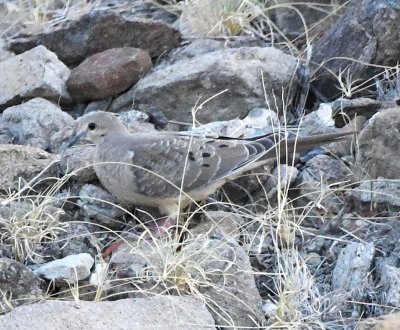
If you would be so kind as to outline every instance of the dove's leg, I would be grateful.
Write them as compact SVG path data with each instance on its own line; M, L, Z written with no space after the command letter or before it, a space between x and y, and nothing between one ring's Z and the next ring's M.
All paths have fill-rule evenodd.
M178 215L174 216L166 216L145 225L146 229L144 239L159 238L165 236L169 230L177 225L178 219ZM121 239L119 239L106 248L103 254L103 258L107 258L121 246L125 242Z
M171 228L176 227L177 223L177 217L175 216L166 216L145 226L150 231L150 235L156 238L158 238L164 236Z

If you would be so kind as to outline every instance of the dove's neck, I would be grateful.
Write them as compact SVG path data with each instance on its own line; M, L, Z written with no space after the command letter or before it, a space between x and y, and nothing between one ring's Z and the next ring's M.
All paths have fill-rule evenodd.
M119 145L124 141L129 138L132 134L124 127L121 129L109 131L105 134L97 137L97 138L94 142L97 147L104 147L108 145Z

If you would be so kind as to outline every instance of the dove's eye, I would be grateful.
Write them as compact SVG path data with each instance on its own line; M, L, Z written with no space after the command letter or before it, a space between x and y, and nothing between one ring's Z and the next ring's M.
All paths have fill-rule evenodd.
M90 130L94 130L96 128L96 124L94 123L89 123L88 126L89 131Z

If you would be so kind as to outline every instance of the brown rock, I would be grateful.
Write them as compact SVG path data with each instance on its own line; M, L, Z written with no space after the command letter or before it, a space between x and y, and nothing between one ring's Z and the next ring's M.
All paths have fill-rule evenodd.
M147 51L130 47L113 48L91 56L84 61L77 67L73 69L67 83L68 90L75 101L82 102L101 99L117 94L125 90L138 81L142 75L149 71L152 65L151 59Z
M114 12L104 11L92 11L79 19L56 28L52 27L44 27L42 31L36 34L28 30L14 36L9 41L9 49L17 53L21 53L34 47L41 44L56 53L61 60L68 65L75 66L90 56L111 48L126 47L137 47L148 51L151 57L156 57L173 48L178 44L180 36L179 32L167 24L157 21L142 19L137 19L127 18Z

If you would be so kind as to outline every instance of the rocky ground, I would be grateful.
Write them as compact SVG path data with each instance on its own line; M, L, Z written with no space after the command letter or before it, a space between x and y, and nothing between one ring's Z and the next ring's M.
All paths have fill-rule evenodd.
M214 0L48 1L14 1L0 1L0 292L0 329L400 329L400 230L400 159L399 36L400 3L386 0L317 1L277 0ZM150 236L147 229L160 215L157 210L135 205L122 205L100 185L92 166L93 144L68 145L76 130L76 119L87 113L101 110L115 113L130 131L185 130L235 138L253 138L279 129L302 135L340 131L359 131L354 137L297 155L279 155L281 159L232 181L206 200L187 209L180 217L180 229L161 237Z

